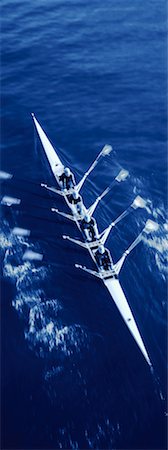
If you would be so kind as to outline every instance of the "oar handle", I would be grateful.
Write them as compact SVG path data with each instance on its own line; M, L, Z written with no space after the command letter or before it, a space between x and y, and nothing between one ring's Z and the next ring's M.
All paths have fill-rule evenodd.
M77 268L81 268L79 269L85 268L85 267L79 264L75 264L76 269Z

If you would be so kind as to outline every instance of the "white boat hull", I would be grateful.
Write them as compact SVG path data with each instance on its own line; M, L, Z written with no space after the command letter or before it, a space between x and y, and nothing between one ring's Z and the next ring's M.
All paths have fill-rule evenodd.
M109 278L111 279L103 280L103 281L110 294L118 309L122 317L139 347L149 365L151 365L151 363L140 334L134 318L123 291L119 282L117 279L113 279Z
M63 173L64 167L64 166L58 156L54 148L47 137L37 120L34 115L33 113L32 115L33 119L39 136L43 147L45 151L46 156L50 165L50 167L59 185L59 179L58 177Z
M152 366L151 362L142 339L134 318L126 298L119 282L115 277L110 277L102 280L104 284L109 292L119 311L124 321L136 342L138 346L146 360L149 365ZM59 184L59 176L63 173L64 166L55 151L52 145L42 129L34 115L32 113L33 120L46 155L52 171L58 184ZM91 250L89 246L87 246L90 254L95 263L94 253ZM71 206L68 201L66 196L64 196L66 202L71 209L72 210ZM77 226L80 230L79 222L75 220Z

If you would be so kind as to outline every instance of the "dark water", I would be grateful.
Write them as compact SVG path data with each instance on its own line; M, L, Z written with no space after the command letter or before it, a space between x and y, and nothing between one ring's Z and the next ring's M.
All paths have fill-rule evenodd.
M2 184L1 193L16 196L22 200L20 206L2 208L2 229L0 238L2 255L1 335L2 339L1 365L2 369L1 434L1 448L38 448L161 449L166 447L165 403L160 399L166 395L166 255L167 251L166 192L166 1L111 0L90 2L78 0L39 0L26 2L1 0L2 45L1 122L1 168L15 174L11 181ZM112 232L107 243L116 261L142 228L147 217L157 221L160 226L157 236L149 236L129 257L121 273L121 282L137 321L154 367L153 376L105 289L97 280L76 271L74 265L76 261L91 267L89 255L58 238L65 232L76 237L77 231L73 225L50 212L51 206L56 205L60 209L65 208L61 200L46 193L38 186L41 181L54 182L39 144L35 139L30 111L35 113L51 140L57 147L62 160L71 166L78 180L105 143L113 144L114 153L102 161L83 188L82 194L88 207L123 166L130 172L129 180L114 189L96 211L95 216L101 230L126 208L138 193L148 201L148 210L137 211ZM44 264L23 263L22 256L27 246L44 254ZM32 229L30 239L12 237L10 230L16 225Z

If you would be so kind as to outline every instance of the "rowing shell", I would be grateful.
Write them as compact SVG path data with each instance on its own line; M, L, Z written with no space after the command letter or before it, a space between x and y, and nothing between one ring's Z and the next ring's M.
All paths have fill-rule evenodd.
M105 276L101 277L102 281L108 290L120 313L128 328L136 342L149 366L152 366L151 362L144 344L136 323L129 305L118 279L116 275L112 273ZM41 127L39 123L32 113L33 120L38 134L47 158L52 172L60 188L59 176L63 173L64 167L56 152L45 133ZM90 246L88 244L87 248L92 258L95 262L94 254ZM68 201L67 195L63 194L65 200L72 212L72 207ZM75 222L79 230L80 228L79 221L75 219ZM57 192L56 188L54 192Z

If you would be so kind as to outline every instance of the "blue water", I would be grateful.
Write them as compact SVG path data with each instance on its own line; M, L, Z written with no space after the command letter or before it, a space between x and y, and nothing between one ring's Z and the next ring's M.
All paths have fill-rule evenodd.
M1 309L2 339L1 366L2 377L1 386L1 448L25 449L87 448L104 449L166 449L165 397L166 393L166 258L167 251L166 192L166 106L167 102L166 79L166 1L111 0L91 2L78 0L39 0L27 2L2 0L1 5L2 44L1 81L1 168L16 175L11 181L2 183L1 195L12 195L21 199L20 206L2 208L2 229L0 239L2 255ZM54 183L40 144L36 139L30 114L33 110L54 145L58 148L61 159L73 169L78 181L105 143L113 145L113 153L99 164L82 190L86 205L90 205L123 166L129 171L129 180L113 189L94 214L101 230L126 208L138 193L148 201L148 210L137 211L116 227L107 242L115 262L141 230L148 218L157 221L160 226L157 236L148 236L128 258L121 272L120 280L140 329L154 368L153 375L123 322L109 295L99 281L76 270L73 265L78 262L91 267L89 256L82 250L63 241L60 236L67 233L77 237L77 232L73 224L50 212L51 205L66 209L61 199L44 192L38 185L42 182ZM44 263L23 263L22 254L29 247L44 254ZM32 231L30 238L15 238L10 232L14 226L26 227Z

